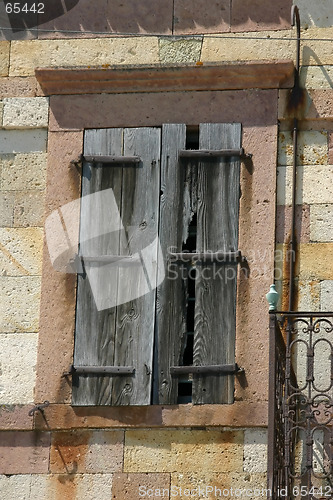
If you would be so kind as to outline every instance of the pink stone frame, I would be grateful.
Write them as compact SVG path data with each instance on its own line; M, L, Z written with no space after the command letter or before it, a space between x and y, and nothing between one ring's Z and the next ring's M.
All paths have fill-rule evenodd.
M265 294L274 278L275 220L278 89L251 89L247 90L205 91L102 94L51 96L48 147L48 166L45 216L80 196L80 171L73 162L83 153L83 129L92 128L159 126L164 123L183 123L194 125L204 122L241 122L243 127L242 144L245 152L253 155L252 160L242 161L239 239L239 247L244 255L250 256L250 276L248 280L241 271L239 275L237 306L236 363L245 369L245 375L236 376L235 403L231 405L211 405L197 406L189 405L134 407L71 407L71 379L63 376L72 362L75 320L76 275L59 273L52 268L45 242L43 258L42 285L37 373L35 402L50 401L51 405L44 411L48 422L40 415L36 415L36 424L41 428L114 427L233 426L267 426L268 405L268 310Z

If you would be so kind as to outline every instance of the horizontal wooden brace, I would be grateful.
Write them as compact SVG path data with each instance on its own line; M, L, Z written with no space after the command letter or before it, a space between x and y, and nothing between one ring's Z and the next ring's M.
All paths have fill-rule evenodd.
M72 365L68 373L63 375L84 374L94 374L110 376L115 375L131 375L135 373L135 368L130 366L76 366Z
M244 256L243 258L241 252L242 251L238 250L234 252L190 252L170 253L168 254L170 258L174 258L175 260L186 261L225 262L244 262Z
M179 150L179 158L195 158L199 159L201 158L205 159L209 158L226 157L239 156L239 157L244 155L244 148L237 148L239 149L234 149L212 150Z
M137 164L141 162L141 158L138 156L124 156L104 155L84 155L83 159L88 162L94 163L113 164Z
M175 376L186 374L229 374L234 374L243 371L237 364L227 364L225 365L217 365L195 366L174 366L170 367L170 375Z

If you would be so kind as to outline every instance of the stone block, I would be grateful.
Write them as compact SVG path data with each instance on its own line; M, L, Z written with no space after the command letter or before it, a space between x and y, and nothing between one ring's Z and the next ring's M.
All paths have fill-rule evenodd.
M245 429L244 434L244 454L243 471L251 473L261 473L267 471L267 430L263 429Z
M264 31L260 33L260 40L250 38L258 36L257 33L250 32L240 33L238 37L226 34L220 37L216 36L212 37L208 35L204 37L201 58L202 62L236 61L240 61L270 59L294 59L295 47L294 42L287 39L294 36L294 32L290 30L285 30L280 32L270 31ZM279 40L271 39L271 37L277 38Z
M31 486L32 478L37 476L32 476L31 474L11 475L0 474L0 489L2 497L7 500L13 499L18 500L30 500L26 493L31 491ZM43 498L41 497L35 497L38 498Z
M40 152L46 152L47 136L47 131L45 130L33 129L35 130L0 130L0 154Z
M14 220L15 192L0 192L0 227L9 227L13 226Z
M146 33L171 34L172 30L173 0L166 0L157 2L154 0L147 0L138 8L136 0L125 0L127 1L115 0L110 1L104 0L95 0L94 5L88 0L82 0L72 9L66 12L66 15L57 15L62 7L60 3L50 6L46 15L40 17L39 26L41 30L51 30L47 32L38 31L38 39L71 38L93 37L94 38L106 36L110 33ZM60 30L69 30L69 33L61 33ZM53 20L46 22L52 16ZM73 30L77 31L73 36Z
M163 123L185 123L190 124L206 122L221 122L221 110L223 110L223 119L226 123L231 122L241 122L245 131L248 127L253 127L253 131L258 131L259 126L265 139L265 147L276 154L277 141L276 136L276 110L277 90L266 90L262 92L256 89L245 91L234 91L212 92L208 91L192 92L173 92L157 93L146 93L52 96L50 110L50 131L55 132L75 131L86 128L122 127L127 123L134 123L138 126L159 126ZM258 148L263 143L256 139L258 134L250 132L249 141L259 145L256 150L256 158L266 156L268 152ZM273 129L275 134L273 140L272 135Z
M333 26L321 28L317 27L310 28L306 30L306 43L304 43L301 55L302 66L318 66L333 65L333 60L332 51L330 46L330 42L325 41L333 38Z
M303 120L302 128L310 130L312 129L322 131L323 128L331 129L331 122L333 115L333 88L327 88L325 89L309 89L305 91L303 103L297 110L297 117L301 120ZM279 96L278 117L280 121L280 130L284 129L289 131L291 122L294 117L294 112L292 109L288 109L288 100L290 95L290 91L286 89L281 89L279 92ZM331 157L329 155L329 164L333 164L332 154ZM329 152L332 147L329 141ZM323 67L318 70L322 72ZM286 123L282 122L286 119Z
M161 64L174 63L187 63L200 61L201 53L202 39L200 38L193 39L189 38L183 39L172 39L160 38L159 43L159 55Z
M290 28L290 20L291 0L281 0L278 2L267 2L264 0L232 0L231 30L232 32L243 31L252 31L269 30L271 29L278 30Z
M122 471L123 451L123 443L124 433L121 431L113 430L103 431L105 430L92 431L84 430L80 431L76 430L72 432L57 432L53 434L50 458L50 472L55 473L108 473Z
M332 312L333 310L333 280L325 280L320 283L320 309L321 311Z
M298 203L303 202L311 205L319 203L328 204L332 202L333 192L333 166L305 166L303 172L303 178L301 171L300 180L301 185L299 190L298 197L296 195L296 201L298 198Z
M50 443L50 437L49 433L41 433L37 431L24 432L16 431L0 431L0 474L29 474L48 473L48 467Z
M197 472L224 472L241 469L243 461L243 431L224 431L180 430L173 431L163 430L151 430L149 431L127 431L125 437L124 472L186 472L190 471Z
M295 31L292 29L279 31L269 30L261 31L258 39L258 33L250 32L239 33L239 36L225 34L220 37L216 36L212 37L208 35L204 37L202 52L202 61L233 61L267 59L294 59L295 53L295 48L294 41L289 39L295 37ZM333 28L314 28L306 31L306 36L307 40L301 52L301 64L305 66L313 66L332 65L333 61L332 52L330 47L330 43L318 40L324 38L332 39Z
M0 409L0 430L33 430L33 419L29 415L27 409L27 405L23 404L1 404ZM0 491L2 491L1 488L0 486Z
M333 242L333 204L315 204L311 205L310 212L310 235L311 241L324 242Z
M297 171L297 181L296 204L330 204L332 201L333 187L333 166L322 166L318 165L314 166L307 165L305 166L298 166ZM277 168L277 205L287 205L292 203L292 166L282 166Z
M295 293L297 308L298 311L319 311L321 300L320 296L321 292L321 284L319 279L298 279L296 276L295 281ZM288 277L284 276L283 279L276 281L276 289L281 297L278 305L278 310L287 310L289 307L289 282Z
M330 280L333 275L333 261L332 257L333 247L333 243L312 243L308 244L304 244L300 245L299 266L299 275L301 280Z
M306 281L302 280L297 280L298 309L300 311L315 311L320 310L320 284L318 280L310 280Z
M276 243L282 243L286 242L290 239L290 235L292 220L292 207L289 205L278 205L276 211ZM295 225L297 241L302 243L306 243L310 242L310 209L309 205L296 205L296 216Z
M26 191L31 190L40 190L45 188L46 184L47 153L31 153L29 154L9 154L0 156L0 163L2 170L1 189L5 191L18 190Z
M27 76L34 75L34 69L37 67L58 67L85 66L89 67L93 66L123 64L151 64L159 62L158 55L158 41L157 37L152 37L128 38L121 37L117 38L84 39L62 40L37 40L12 42L10 76Z
M171 474L171 490L172 494L171 498L196 498L214 500L222 498L248 498L252 500L261 500L266 497L266 491L267 481L266 474L256 474L242 473L235 470L233 473L216 473L212 472L196 473L175 473Z
M9 41L0 41L0 75L1 77L6 76L8 76L9 66L10 43Z
M42 485L43 478L41 478L41 487L43 488L44 496L36 497L37 498L52 500L93 500L111 500L112 482L112 474L98 474L79 474L75 475L69 474L57 475L59 474L53 474L47 477L46 484ZM32 490L36 489L38 494L39 483L32 483Z
M35 191L21 192L15 192L14 221L13 223L14 227L27 227L31 226L38 227L42 227L44 222L44 201L45 195L44 191Z
M0 276L0 332L37 332L39 323L40 286L41 277L33 276L26 276L14 277Z
M36 373L35 371L37 356L37 334L31 333L19 334L0 334L1 347L0 356L0 404L25 404L33 402Z
M172 32L173 12L173 0L155 1L157 0L147 0L140 5L140 9L138 9L138 5L136 0L126 0L125 2L121 0L113 0L112 2L108 2L107 11L108 24L113 32L128 33L150 33L167 34Z
M0 81L0 99L11 97L35 97L36 93L37 82L35 77L31 77L23 78L17 77L13 78L7 77L3 77Z
M310 66L306 65L301 67L300 76L300 84L302 88L311 89L332 89L333 73L333 66L329 65L314 66Z
M46 128L48 125L49 97L23 97L16 98L4 98L3 103L4 108L3 111L3 127L8 129L13 128L13 129L28 128Z
M174 30L175 34L190 34L213 33L230 32L230 0L217 0L206 3L202 3L201 0L175 0L174 5Z
M300 131L298 135L297 162L298 165L326 165L328 162L328 136L327 132L321 131ZM291 132L284 131L279 133L278 165L282 165L284 166L293 164L293 140Z
M170 474L162 473L141 474L132 473L128 474L124 473L119 474L115 473L113 477L112 486L112 499L117 500L131 500L142 497L150 498L156 500L162 497L166 499L170 499Z
M43 246L43 237L44 233L43 228L0 228L0 275L5 276L26 276L41 275L41 270Z
M322 0L318 3L315 3L311 0L294 0L294 4L298 6L300 10L300 14L301 24L303 28L307 28L312 26L321 27L329 27L333 25L333 15L332 4L330 0Z
M36 227L42 227L44 220L44 191L0 191L0 227L27 227L31 226Z
M38 34L39 39L71 38L88 37L95 37L102 36L93 33L102 32L107 33L111 31L109 25L112 21L112 17L108 21L107 14L107 0L96 0L93 4L88 0L81 0L79 2L75 1L67 5L70 7L64 10L65 3L59 2L50 3L44 13L39 15L38 24L39 29ZM59 32L63 29L63 33Z
M110 500L111 496L112 480L112 474L87 474L71 475L67 474L59 475L33 473L35 474L24 474L7 476L3 475L0 476L0 489L4 499L27 500L45 500L60 500L89 500L93 499L104 500Z

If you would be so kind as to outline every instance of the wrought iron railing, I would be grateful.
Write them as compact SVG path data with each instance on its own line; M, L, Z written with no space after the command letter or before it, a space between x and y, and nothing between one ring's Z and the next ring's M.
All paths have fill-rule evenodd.
M270 353L268 455L268 485L269 499L306 499L333 498L333 313L270 313Z

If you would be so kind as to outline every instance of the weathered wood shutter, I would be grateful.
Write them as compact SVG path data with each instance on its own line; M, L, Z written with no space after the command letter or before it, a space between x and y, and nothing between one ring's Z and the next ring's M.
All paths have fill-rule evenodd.
M181 364L181 359L186 339L186 315L187 293L187 279L183 279L176 264L171 262L169 255L170 250L180 251L185 236L184 232L188 227L191 211L189 194L184 190L187 171L179 162L178 155L180 150L185 148L186 136L186 126L181 124L163 125L162 142L161 176L160 225L160 242L165 261L166 277L157 290L156 353L157 358L155 363L157 380L155 402L162 404L172 404L177 402L178 390L178 380L170 375L170 366Z
M196 282L195 322L194 339L194 364L199 366L231 364L235 363L236 296L237 276L237 262L215 262L207 264L201 263ZM233 157L225 157L213 162L200 162L198 166L197 227L197 252L235 252L238 248L238 232L240 181L240 159ZM192 399L194 403L233 403L234 376L222 374L214 375L194 375ZM200 149L214 150L240 148L241 144L241 124L202 124L200 128L199 145Z
M197 214L197 252L234 252L238 250L238 230L240 157L218 156L207 160L179 159L179 150L185 148L185 125L164 125L162 140L160 223L160 241L165 258L166 278L158 288L156 316L156 393L155 403L172 404L177 403L178 379L170 370L182 364L186 340L187 291L187 274L182 272L183 263L170 263L170 252L180 253L187 238L190 222L193 216ZM195 315L193 365L202 367L216 365L231 365L235 363L235 327L236 305L237 263L233 261L197 262L197 276L195 282ZM212 374L193 374L192 393L192 403L233 403L233 376L220 373ZM199 149L206 150L241 149L241 124L201 124L199 130Z
M162 148L159 128L86 130L84 156L88 159L83 166L80 241L80 254L85 271L78 276L77 308L73 384L73 405L82 405L169 404L179 402L179 379L174 369L182 365L187 338L188 286L189 280L187 272L192 262L176 262L172 255L182 252L189 233L191 220L197 219L196 254L237 252L238 248L238 223L240 158L228 154L180 155L186 145L186 126L182 124L170 124L162 126ZM208 369L192 375L192 403L231 403L233 399L233 375L218 372L215 367L235 366L235 333L237 260L196 259L193 366ZM207 151L241 150L241 126L237 124L202 124L199 128L199 149ZM164 257L159 252L157 242L158 236ZM154 357L154 385L152 389L153 353ZM167 272L164 280L162 261ZM156 276L159 267L161 274Z
M112 162L84 162L83 168L80 235L80 256L83 260L84 272L78 276L76 326L73 383L73 405L139 405L150 404L151 397L155 302L155 290L159 209L159 184L160 130L156 128L139 128L135 129L110 129L85 131L84 157L113 156ZM140 157L140 162L125 163L127 157ZM110 374L110 366L126 374ZM148 262L144 254L146 248L152 260ZM100 367L105 367L106 373L100 374ZM116 256L122 256L121 262L117 261ZM87 373L81 373L84 366ZM128 373L132 367L134 372ZM123 161L118 159L123 155Z

